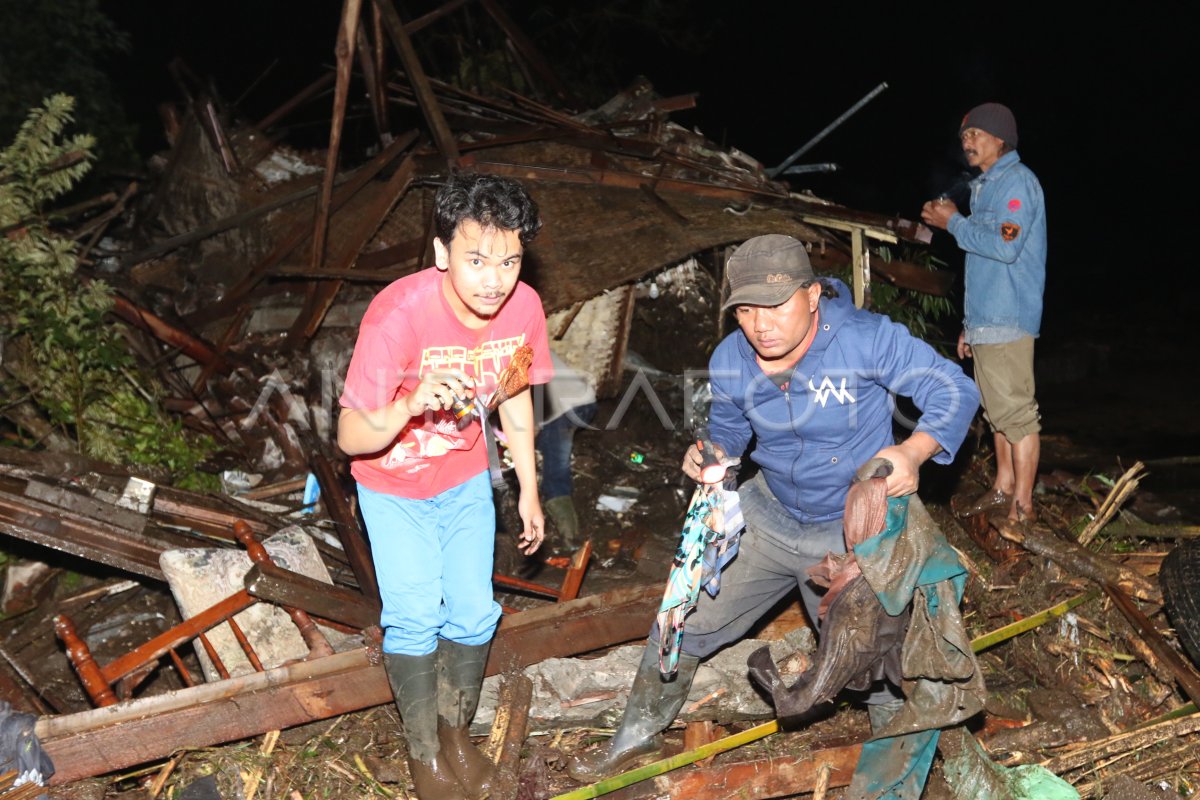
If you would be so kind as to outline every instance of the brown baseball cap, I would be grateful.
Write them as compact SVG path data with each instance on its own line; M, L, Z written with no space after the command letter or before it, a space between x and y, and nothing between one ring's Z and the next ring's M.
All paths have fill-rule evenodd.
M794 237L778 234L770 234L751 238L738 247L729 258L726 265L726 279L730 288L730 294L722 306L722 310L741 305L774 306L784 303L805 283L815 278L805 245Z

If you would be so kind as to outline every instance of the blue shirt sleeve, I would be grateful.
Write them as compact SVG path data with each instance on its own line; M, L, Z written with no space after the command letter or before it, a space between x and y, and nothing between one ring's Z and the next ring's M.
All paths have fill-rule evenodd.
M727 339L724 346L718 346L709 364L709 379L712 397L709 415L709 434L712 441L720 447L730 457L743 457L752 435L752 428L743 411L745 382L736 364L736 345ZM741 336L740 331L735 334Z

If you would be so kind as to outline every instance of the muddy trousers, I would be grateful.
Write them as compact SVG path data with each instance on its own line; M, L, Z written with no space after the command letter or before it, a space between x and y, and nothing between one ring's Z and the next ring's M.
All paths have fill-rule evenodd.
M741 539L738 556L722 571L719 594L714 598L701 589L695 611L687 616L681 646L683 652L703 659L742 639L750 628L791 591L798 588L809 622L817 629L818 608L825 590L810 581L807 571L824 559L828 552L839 554L846 552L842 519L805 525L792 517L773 495L760 473L739 487L740 503L747 527ZM897 689L881 681L862 699L868 706L887 703L899 697ZM656 624L650 636L657 641L660 634Z

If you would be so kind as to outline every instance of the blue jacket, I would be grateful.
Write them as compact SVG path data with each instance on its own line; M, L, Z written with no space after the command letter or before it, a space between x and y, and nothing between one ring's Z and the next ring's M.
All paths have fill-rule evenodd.
M838 297L820 299L818 330L808 351L796 365L786 390L781 390L758 366L753 348L740 329L720 342L709 361L713 397L709 421L710 438L732 456L744 455L753 435L757 441L750 458L759 466L772 492L795 519L807 524L843 517L847 491L856 470L883 448L894 444L893 427L894 393L911 397L922 413L915 429L930 434L943 448L934 461L948 464L963 440L979 403L978 390L957 365L886 317L854 308L847 287L838 280L825 280L840 292Z
M994 165L971 182L970 217L954 214L947 227L965 254L965 326L967 343L986 344L1013 341L1025 335L1039 336L1042 312L1047 248L1045 207L1042 188L1034 173L1021 163L1017 151L1011 151L1000 157Z

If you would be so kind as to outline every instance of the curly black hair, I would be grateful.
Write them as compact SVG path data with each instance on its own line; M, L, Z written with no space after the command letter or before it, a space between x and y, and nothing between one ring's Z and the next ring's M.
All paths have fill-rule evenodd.
M472 220L485 227L517 231L521 244L526 245L535 238L542 225L537 204L517 180L479 173L456 173L439 189L435 197L434 218L437 236L447 247L459 225L463 220Z

